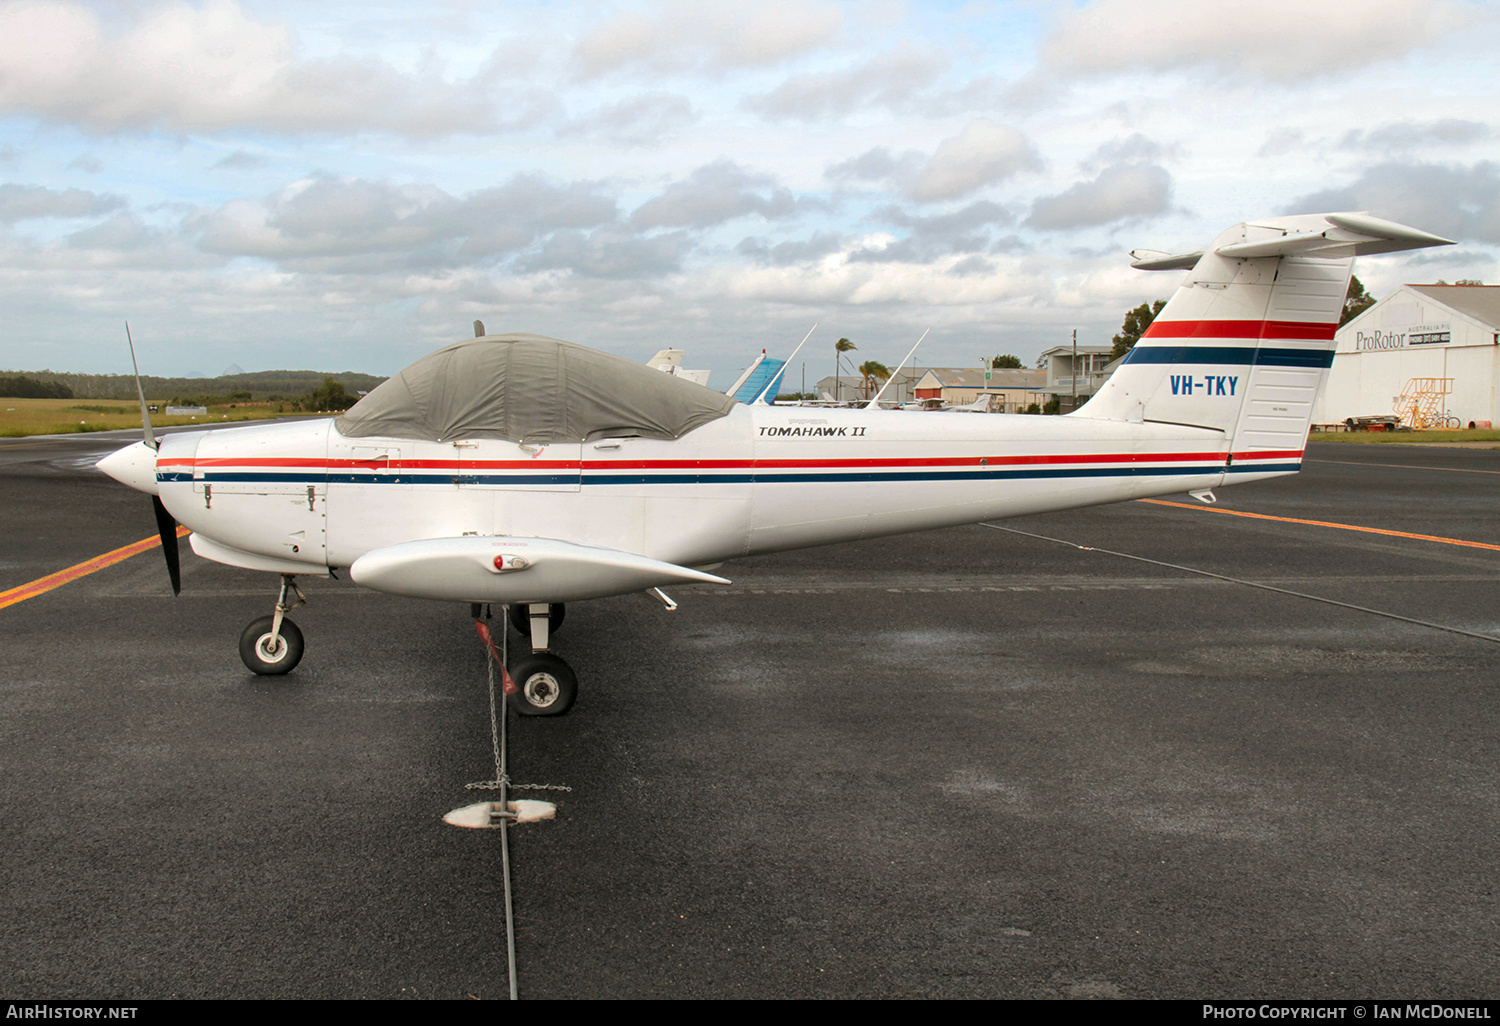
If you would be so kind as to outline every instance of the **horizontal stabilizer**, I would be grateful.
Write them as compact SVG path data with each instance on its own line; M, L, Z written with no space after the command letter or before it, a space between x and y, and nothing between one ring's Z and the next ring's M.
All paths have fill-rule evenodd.
M448 601L512 604L565 602L623 594L676 583L730 583L725 578L632 553L581 545L552 539L468 536L401 543L367 553L351 564L350 575L359 585L394 594Z
M1308 230L1284 230L1267 238L1232 242L1214 247L1212 252L1218 256L1233 259L1292 256L1343 258L1454 244L1451 240L1366 214L1353 212L1317 215L1322 224ZM1152 250L1133 250L1131 267L1143 270L1173 270L1194 268L1204 251L1174 256ZM1273 223L1251 224L1247 226L1253 230L1277 229Z
M1138 249L1131 251L1132 267L1141 270L1180 270L1191 269L1204 254L1201 250L1186 254L1172 255L1159 251Z

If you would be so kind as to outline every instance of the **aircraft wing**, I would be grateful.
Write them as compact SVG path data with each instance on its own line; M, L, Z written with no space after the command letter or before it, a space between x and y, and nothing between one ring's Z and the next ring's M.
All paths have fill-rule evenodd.
M357 584L383 592L437 600L512 604L565 602L623 594L676 583L731 583L725 579L705 572L622 551L581 545L554 539L466 536L406 542L365 553L350 566L350 575Z

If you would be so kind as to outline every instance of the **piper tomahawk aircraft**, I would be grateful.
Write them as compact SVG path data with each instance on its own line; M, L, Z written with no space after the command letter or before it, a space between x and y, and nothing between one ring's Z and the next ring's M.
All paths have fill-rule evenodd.
M223 563L282 575L276 611L249 624L240 642L241 658L257 674L286 674L302 657L303 636L287 617L295 576L344 569L363 587L419 598L504 606L533 649L510 668L512 705L525 715L565 713L577 694L574 672L547 648L567 602L644 591L682 582L729 583L710 571L737 557L1185 491L1194 492L1298 472L1316 395L1326 376L1355 256L1451 244L1445 239L1360 213L1276 217L1235 225L1197 254L1133 253L1135 268L1190 272L1128 358L1085 406L1069 416L948 416L935 413L745 405L693 382L585 347L535 335L483 335L440 349L388 380L337 419L151 436L102 460L100 470L152 496L176 592L176 522L189 527L194 552Z

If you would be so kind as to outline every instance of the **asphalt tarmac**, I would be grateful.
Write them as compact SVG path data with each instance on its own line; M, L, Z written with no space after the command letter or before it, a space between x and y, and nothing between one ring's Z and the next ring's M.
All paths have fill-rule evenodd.
M1500 828L1499 644L1098 551L1130 554L1500 637L1500 551L1138 502L1003 523L1094 551L980 526L746 560L725 567L733 587L672 589L677 612L637 596L572 605L554 646L579 671L581 696L568 717L511 721L512 779L565 785L556 820L511 831L522 998L757 997L1495 998L1500 992L1495 855ZM463 786L492 776L483 654L465 607L383 597L339 581L307 581L306 658L289 678L254 678L235 652L243 625L273 608L275 579L202 561L183 547L183 594L175 600L154 550L0 611L0 998L503 998L507 992L499 833L446 827L443 813L482 798ZM1500 452L1315 443L1302 475L1219 491L1220 508L1500 544ZM155 533L149 501L87 468L129 436L0 441L0 592Z

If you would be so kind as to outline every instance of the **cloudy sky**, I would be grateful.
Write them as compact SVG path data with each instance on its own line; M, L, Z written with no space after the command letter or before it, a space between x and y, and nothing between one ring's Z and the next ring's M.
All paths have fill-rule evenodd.
M1078 330L1080 343L1106 344L1130 306L1168 294L1177 275L1130 270L1128 249L1194 250L1237 221L1278 213L1361 209L1459 240L1455 248L1360 260L1356 272L1377 296L1405 281L1500 279L1500 6L1468 0L1089 0L1073 3L627 0L623 2L42 2L0 3L0 369L127 371L122 322L129 319L147 371L165 374L292 368L388 373L471 331L470 324L553 335L640 359L675 344L722 389L760 348L784 355L819 321L787 384L831 373L834 340L850 337L862 356L894 364L929 325L922 363L968 365L1000 351L1028 360Z

